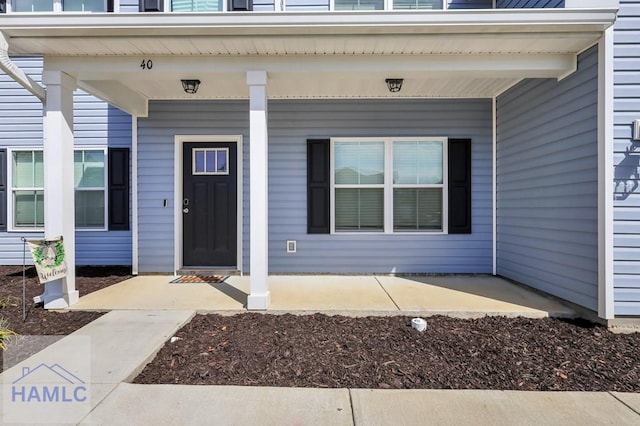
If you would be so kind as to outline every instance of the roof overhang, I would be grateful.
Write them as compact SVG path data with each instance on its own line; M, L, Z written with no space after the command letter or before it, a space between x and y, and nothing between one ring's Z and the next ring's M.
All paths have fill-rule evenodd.
M3 16L0 29L8 41L10 55L43 55L46 69L58 69L78 79L80 87L134 114L144 115L148 99L242 99L249 96L244 74L251 69L263 69L269 73L269 98L403 97L492 97L524 78L562 78L575 70L577 54L596 43L604 31L615 22L617 8L603 9L507 9L407 12L228 13L194 14L165 13L151 14L10 14ZM180 78L199 78L203 84L196 95L185 95L180 85ZM405 84L401 93L389 94L384 83L385 77L404 77ZM139 67L143 59L154 64L151 70Z

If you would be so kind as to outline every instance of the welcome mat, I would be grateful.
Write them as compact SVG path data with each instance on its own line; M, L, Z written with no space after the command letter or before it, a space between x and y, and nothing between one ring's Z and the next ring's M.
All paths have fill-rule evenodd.
M225 281L229 276L227 275L182 275L169 282L172 283L220 283Z

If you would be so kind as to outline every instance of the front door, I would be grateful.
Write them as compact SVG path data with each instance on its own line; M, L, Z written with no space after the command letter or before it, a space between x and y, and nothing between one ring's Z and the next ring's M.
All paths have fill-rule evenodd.
M213 267L236 268L237 258L237 152L235 143L224 143L195 142L183 144L183 198L182 202L183 228L183 267Z

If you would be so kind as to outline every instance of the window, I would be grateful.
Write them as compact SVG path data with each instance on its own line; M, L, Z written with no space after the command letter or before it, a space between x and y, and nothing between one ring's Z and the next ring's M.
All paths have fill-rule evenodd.
M105 229L105 184L106 180L105 155L105 150L76 150L74 154L74 172L75 198L75 220L77 228L92 228Z
M393 0L393 9L397 10L408 9L412 10L429 9L436 9L440 10L444 8L442 0Z
M13 207L13 226L16 228L36 228L44 226L43 165L43 160L42 151L33 151L13 151L11 159L11 203Z
M207 12L222 11L223 3L222 5L222 0L171 0L171 10L175 12Z
M229 175L228 164L228 148L195 148L193 151L193 175Z
M384 0L335 0L334 6L334 10L384 10Z
M11 10L13 12L52 12L57 11L86 12L103 12L107 11L107 6L105 0L13 0Z
M446 197L445 190L446 138L409 138L353 139L332 139L332 221L334 232L446 232Z
M41 229L44 225L44 198L43 151L38 149L31 150L12 150L11 155L11 162L10 201L11 211L10 222L14 230ZM105 149L77 149L74 154L75 214L76 227L80 229L106 229L106 184Z
M52 12L54 9L53 0L14 0L12 10L15 12Z

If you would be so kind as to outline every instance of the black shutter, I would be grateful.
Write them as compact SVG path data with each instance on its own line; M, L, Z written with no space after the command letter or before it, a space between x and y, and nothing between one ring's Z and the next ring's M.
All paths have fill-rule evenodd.
M0 13L6 13L6 0L0 0Z
M253 9L253 0L229 0L229 10L232 11L252 11Z
M449 200L448 229L449 234L470 234L472 231L471 216L471 139L449 139L448 146L448 196Z
M162 0L139 0L139 11L142 12L161 12L163 11L163 7L164 1Z
M107 12L111 13L114 12L114 0L107 0Z
M0 231L7 231L7 164L7 152L5 148L0 151Z
M330 158L329 139L315 139L307 141L307 223L308 227L307 232L310 234L326 234L330 233Z
M109 214L108 216L109 230L129 230L129 168L129 148L109 148L108 180Z

